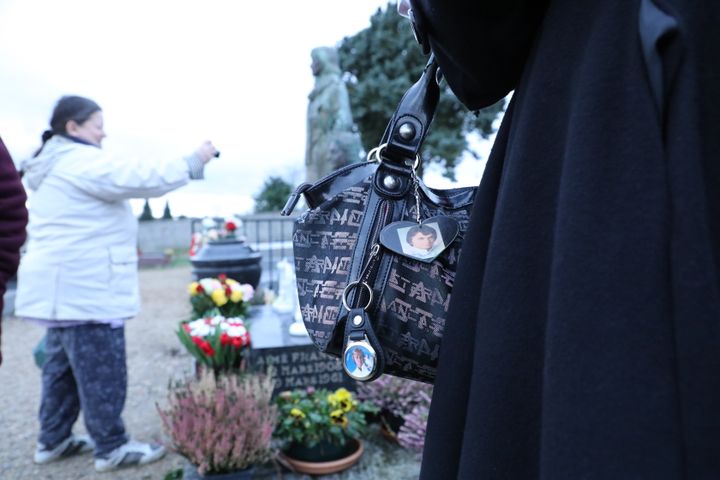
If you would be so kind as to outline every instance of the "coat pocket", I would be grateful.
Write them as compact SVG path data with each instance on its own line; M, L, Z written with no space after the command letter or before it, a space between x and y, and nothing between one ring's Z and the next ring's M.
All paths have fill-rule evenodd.
M14 306L14 316L49 319L54 317L58 296L58 278L59 268L55 265L50 265L28 255L21 262L17 274L17 287Z
M137 263L138 259L136 250L131 247L110 247L109 251L111 276L110 283L110 289L113 295L120 296L132 296L137 295L138 291L137 280Z

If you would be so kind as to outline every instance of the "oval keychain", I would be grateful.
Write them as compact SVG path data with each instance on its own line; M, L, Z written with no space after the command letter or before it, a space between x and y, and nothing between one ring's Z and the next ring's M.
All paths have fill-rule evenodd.
M372 377L377 367L377 355L374 349L364 336L363 340L355 341L349 339L343 354L343 367L346 373L352 378L356 380L363 381Z

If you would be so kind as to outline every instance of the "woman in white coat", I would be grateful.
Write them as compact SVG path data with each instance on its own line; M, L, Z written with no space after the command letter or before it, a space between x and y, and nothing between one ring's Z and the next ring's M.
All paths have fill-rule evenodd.
M113 158L101 149L104 133L102 111L96 103L84 97L67 96L60 99L53 112L49 130L43 134L43 144L34 157L23 163L24 181L31 191L27 247L19 268L15 311L18 316L35 320L47 325L46 358L42 375L42 397L39 415L40 431L34 459L36 463L45 463L94 449L96 470L105 471L124 466L149 463L162 457L165 452L161 446L137 442L127 436L121 416L127 388L124 330L124 322L137 314L139 309L137 269L137 222L127 199L160 196L203 176L204 165L218 153L210 142L205 142L191 155L161 163L150 163ZM81 409L90 437L72 435L72 429Z

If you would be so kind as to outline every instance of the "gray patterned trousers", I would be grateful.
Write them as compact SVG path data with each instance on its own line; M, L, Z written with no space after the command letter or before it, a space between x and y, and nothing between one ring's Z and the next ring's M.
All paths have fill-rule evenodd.
M46 360L42 372L42 399L39 413L40 427L39 441L49 448L56 446L72 433L72 428L82 408L86 429L96 444L95 456L102 456L128 441L121 415L125 402L127 387L127 377L124 328L113 328L105 324L86 324L77 326L58 328L48 328L46 343Z

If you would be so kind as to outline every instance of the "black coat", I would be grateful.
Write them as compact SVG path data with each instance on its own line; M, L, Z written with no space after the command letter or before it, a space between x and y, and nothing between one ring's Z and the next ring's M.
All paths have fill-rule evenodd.
M713 0L566 0L550 1L545 11L535 1L469 2L413 0L418 23L436 53L450 85L469 108L481 107L515 89L483 177L459 264L432 403L421 479L720 479L720 2Z

